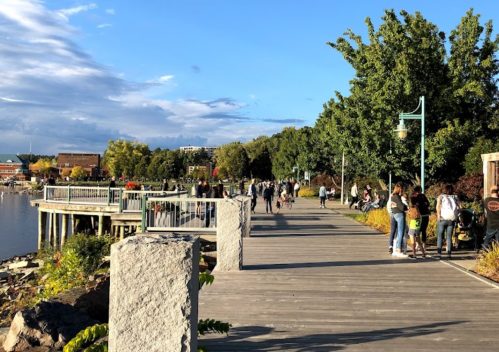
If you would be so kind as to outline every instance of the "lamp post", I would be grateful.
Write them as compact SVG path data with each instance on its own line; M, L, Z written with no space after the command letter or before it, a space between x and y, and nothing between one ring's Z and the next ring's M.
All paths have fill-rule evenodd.
M399 124L395 130L395 131L400 139L405 139L407 136L408 129L405 124L405 120L421 120L421 182L422 192L424 193L425 189L424 174L424 148L425 142L424 138L425 114L425 100L424 96L419 98L419 103L417 107L413 112L407 113L403 113L399 114ZM419 115L414 113L421 108L421 112Z

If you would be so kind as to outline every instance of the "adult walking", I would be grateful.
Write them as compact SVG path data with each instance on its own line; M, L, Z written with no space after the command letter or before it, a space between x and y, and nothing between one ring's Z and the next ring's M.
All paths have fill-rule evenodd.
M437 227L437 259L441 258L442 247L444 234L445 232L447 239L447 258L451 260L452 244L452 236L461 208L460 202L453 194L453 187L450 183L443 187L442 194L437 199L437 220L438 218Z
M422 187L418 185L414 189L413 195L411 197L411 204L418 207L419 211L421 215L421 220L420 229L421 241L424 249L426 250L427 229L428 227L430 214L429 205L429 201L426 196L422 192Z
M239 182L239 190L241 195L243 195L245 191L245 186L244 181L242 178Z
M109 186L111 188L116 188L116 178L113 176L111 179Z
M295 197L296 197L297 199L298 195L300 188L299 182L296 182L294 186Z
M272 197L273 191L270 182L265 183L265 187L263 193L263 198L265 202L266 208L266 214L269 214L269 210L270 208L270 213L273 214L272 207Z
M486 235L483 244L483 248L487 250L492 240L499 243L499 190L498 186L492 186L490 190L491 197L487 197L484 201L484 207L487 225L486 231Z
M404 235L406 226L406 218L405 214L408 209L407 208L402 201L403 188L401 184L397 184L392 192L390 204L392 213L394 218L397 225L397 245L396 251L392 254L397 257L409 257L402 252L402 248L403 240Z
M324 184L320 187L319 191L320 205L320 209L325 208L326 192L327 194L326 187L326 183L322 183Z
M162 191L165 192L169 191L169 189L167 179L163 179Z
M252 181L252 182L249 187L247 195L251 197L251 211L254 215L255 214L255 210L257 199L257 193L255 182L256 182L254 178Z
M359 198L359 194L358 189L357 182L354 182L354 184L351 189L352 202L351 202L349 207L351 210L352 205L358 202Z
M219 182L217 186L217 192L219 196L219 198L222 198L222 195L224 190L224 186L222 180L219 180ZM216 198L218 198L217 196Z

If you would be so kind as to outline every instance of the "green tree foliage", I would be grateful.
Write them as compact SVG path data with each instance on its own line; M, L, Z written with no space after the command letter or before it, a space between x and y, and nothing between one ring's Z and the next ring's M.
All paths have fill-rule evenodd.
M247 174L249 165L249 159L248 155L244 146L241 142L233 142L228 144L224 145L215 151L215 159L218 167L225 168L229 174L233 177L241 178Z
M151 153L149 149L148 145L137 142L122 140L115 140L117 141L110 140L108 143L108 147L104 154L102 163L108 167L111 175L113 176L120 177L124 175L127 177L135 177L136 165L140 163L143 157L150 157ZM142 172L144 170L138 170Z
M467 174L482 172L483 167L483 163L481 157L482 154L497 152L499 149L499 143L492 140L486 138L482 136L476 142L469 150L465 158L464 162L464 166Z
M243 145L247 152L249 160L249 169L254 177L265 180L266 179L272 179L272 162L269 147L269 137L261 136L252 140Z

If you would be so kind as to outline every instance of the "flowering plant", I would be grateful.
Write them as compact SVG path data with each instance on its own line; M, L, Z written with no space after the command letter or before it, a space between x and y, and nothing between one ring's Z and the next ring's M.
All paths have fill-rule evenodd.
M125 189L128 190L141 190L141 186L140 183L134 183L132 180L125 185Z

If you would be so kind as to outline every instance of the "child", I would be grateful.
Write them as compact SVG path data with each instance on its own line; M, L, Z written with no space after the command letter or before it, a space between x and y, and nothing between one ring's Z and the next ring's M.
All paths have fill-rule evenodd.
M409 228L409 235L411 239L412 249L413 255L412 259L417 259L416 248L416 241L419 246L418 246L422 253L422 258L426 260L424 248L421 242L420 236L421 230L420 231L422 219L418 206L411 206L409 212L410 221Z
M280 199L279 197L276 201L275 206L277 210L276 209L276 214L278 214L280 212L281 204L279 200Z

